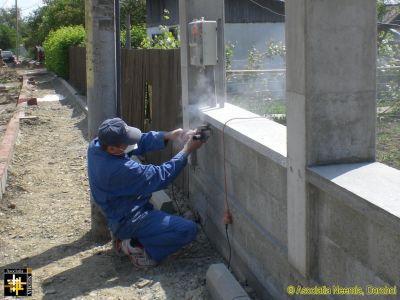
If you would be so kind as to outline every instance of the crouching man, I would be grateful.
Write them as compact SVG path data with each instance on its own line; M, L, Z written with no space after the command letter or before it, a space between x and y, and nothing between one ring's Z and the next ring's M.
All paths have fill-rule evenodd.
M201 147L202 142L192 138L194 131L184 132L181 128L170 132L154 132L142 133L139 129L128 126L121 118L106 119L100 126L98 132L98 137L91 141L88 150L88 173L90 186L94 201L101 208L107 219L109 228L117 240L115 247L128 255L132 263L138 267L145 267L154 266L163 259L190 242L195 238L197 231L196 223L181 217L155 210L149 201L153 192L166 188L178 175L186 165L188 154ZM153 165L144 165L130 159L130 155L140 155L146 152L163 149L169 141L182 140L186 142L182 150L168 161L159 166Z

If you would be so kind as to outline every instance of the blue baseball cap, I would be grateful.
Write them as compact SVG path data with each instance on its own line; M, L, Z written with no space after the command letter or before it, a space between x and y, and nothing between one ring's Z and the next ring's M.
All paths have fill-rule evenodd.
M140 140L142 135L141 131L137 128L128 126L122 119L118 118L111 118L113 119L108 119L103 122L99 127L98 132L98 138L101 145L106 145L117 146L123 144L128 145L132 145L137 144Z

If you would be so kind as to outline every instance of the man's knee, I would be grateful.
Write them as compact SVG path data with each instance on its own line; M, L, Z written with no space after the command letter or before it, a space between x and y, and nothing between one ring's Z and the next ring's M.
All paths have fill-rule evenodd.
M188 243L192 241L196 236L198 231L197 224L191 221L190 220L187 224L185 229L182 235L183 235L182 237L185 241L185 243Z

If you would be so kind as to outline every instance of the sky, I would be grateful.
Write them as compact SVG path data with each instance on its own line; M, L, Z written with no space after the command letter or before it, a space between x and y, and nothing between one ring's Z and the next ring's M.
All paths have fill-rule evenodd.
M43 4L42 0L16 0L18 1L17 5L22 11L22 17L26 17L35 10L39 7L43 5ZM15 6L15 0L0 0L0 7L3 8L10 8Z

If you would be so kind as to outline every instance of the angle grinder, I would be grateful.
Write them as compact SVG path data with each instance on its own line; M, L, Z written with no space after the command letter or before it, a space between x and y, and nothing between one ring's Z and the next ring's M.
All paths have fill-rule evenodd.
M205 142L207 141L211 134L211 129L209 125L202 125L196 128L196 133L193 137L194 140L199 140L204 143Z

